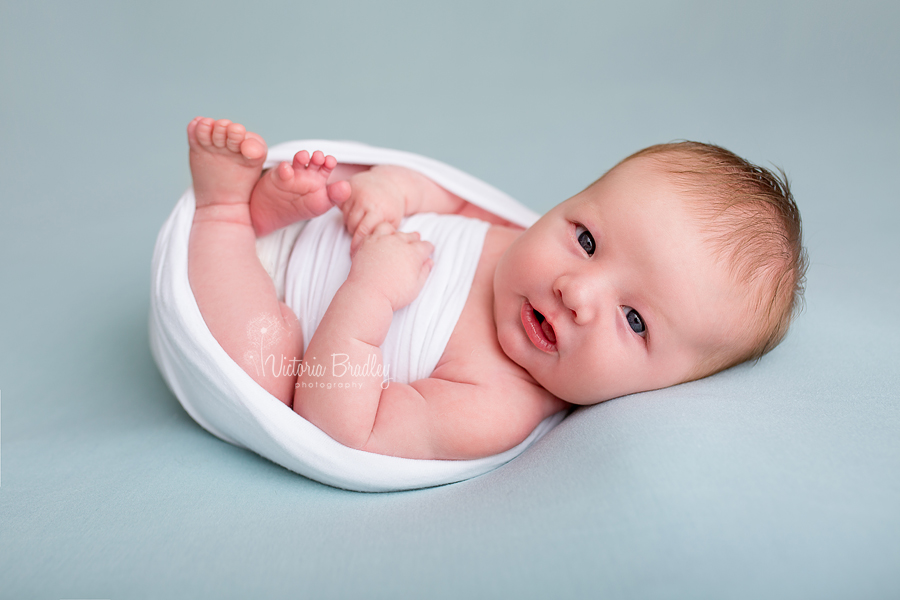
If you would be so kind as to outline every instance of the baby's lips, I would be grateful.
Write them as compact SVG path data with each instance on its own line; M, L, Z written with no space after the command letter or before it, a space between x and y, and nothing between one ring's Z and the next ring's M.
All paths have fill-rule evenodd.
M542 351L551 353L556 351L556 337L554 329L543 315L538 311L526 300L521 308L521 319L527 335L534 345Z
M552 326L546 318L541 324L541 328L549 341L554 344L556 343L556 339L555 332Z

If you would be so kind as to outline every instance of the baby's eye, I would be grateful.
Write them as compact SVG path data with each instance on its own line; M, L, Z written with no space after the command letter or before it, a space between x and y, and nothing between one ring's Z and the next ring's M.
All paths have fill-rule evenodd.
M582 226L577 224L575 234L580 245L589 256L593 255L596 247L594 239L591 233Z
M627 322L634 332L643 337L646 333L646 327L642 318L636 310L624 305L623 309L625 312Z

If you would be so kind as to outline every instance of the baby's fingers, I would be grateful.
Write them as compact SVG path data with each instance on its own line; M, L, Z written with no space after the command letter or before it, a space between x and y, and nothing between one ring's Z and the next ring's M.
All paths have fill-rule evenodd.
M427 258L423 263L420 269L417 280L417 287L420 291L424 285L432 269L434 264L432 258Z
M343 214L345 227L351 234L355 232L359 224L365 215L365 209L351 196L346 202L341 205L341 210Z
M370 211L364 215L354 229L350 229L350 223L347 224L348 230L353 232L353 237L351 243L351 254L355 252L359 245L367 236L375 234L381 235L393 233L399 225L399 221L395 223L385 219L380 213ZM383 224L388 227L382 227Z
M355 231L352 236L350 249L351 257L355 255L360 246L367 237L374 236L380 236L393 234L395 230L391 224L380 220L370 231L367 226L360 224Z
M407 240L416 248L421 256L426 257L431 255L434 250L434 245L430 242L424 240L420 240L420 236L418 232L413 232L409 234L403 234L411 237Z
M361 244L369 235L374 233L374 231L369 231L367 227L361 225L356 228L353 234L350 251L351 251L351 256L355 254Z

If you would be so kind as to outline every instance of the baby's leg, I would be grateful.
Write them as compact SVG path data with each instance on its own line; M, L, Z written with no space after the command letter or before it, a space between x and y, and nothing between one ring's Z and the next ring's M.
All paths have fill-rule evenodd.
M293 398L296 366L302 355L302 338L299 323L288 307L278 301L273 283L258 260L255 247L256 237L250 215L250 195L260 176L268 147L260 136L245 131L244 127L226 120L215 121L199 117L190 123L187 130L190 149L190 163L196 200L196 209L190 237L189 254L189 280L202 315L212 334L232 359L269 392L290 406Z

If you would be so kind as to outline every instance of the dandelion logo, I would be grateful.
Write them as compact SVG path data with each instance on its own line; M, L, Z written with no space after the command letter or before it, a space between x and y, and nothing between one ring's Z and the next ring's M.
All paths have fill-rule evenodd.
M281 339L284 331L280 322L275 316L262 314L247 325L247 334L251 347L245 354L245 359L255 367L258 376L263 376L265 372L265 364L271 359L274 373L274 355L267 351Z

